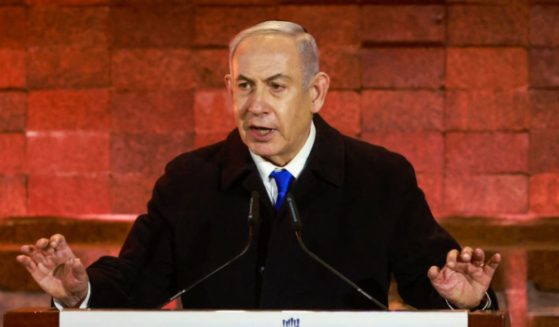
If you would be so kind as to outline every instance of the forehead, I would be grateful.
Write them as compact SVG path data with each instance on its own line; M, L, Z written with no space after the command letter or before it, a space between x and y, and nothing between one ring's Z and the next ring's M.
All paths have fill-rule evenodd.
M232 58L232 71L235 75L248 73L252 74L283 73L293 71L293 74L300 67L301 63L296 41L292 38L285 35L277 34L266 34L262 35L257 35L248 37L239 44Z

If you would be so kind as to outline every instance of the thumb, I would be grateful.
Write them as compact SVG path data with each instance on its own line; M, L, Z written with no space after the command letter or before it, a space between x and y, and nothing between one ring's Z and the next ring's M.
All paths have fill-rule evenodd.
M77 282L84 283L88 282L89 280L86 270L83 264L79 258L74 258L70 264L72 273Z

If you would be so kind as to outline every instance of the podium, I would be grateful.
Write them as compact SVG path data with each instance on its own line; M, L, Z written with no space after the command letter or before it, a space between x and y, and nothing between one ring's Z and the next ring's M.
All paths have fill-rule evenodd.
M362 312L318 311L177 311L115 310L67 310L62 313L55 309L49 308L23 308L6 312L4 316L4 327L56 327L63 326L62 320L70 316L75 319L85 319L82 321L92 321L98 326L106 326L102 319L118 318L114 323L122 327L137 325L128 318L133 316L144 322L148 319L156 318L158 322L152 326L177 326L176 319L187 318L179 324L184 327L217 326L260 326L260 320L268 326L293 327L317 326L324 322L331 326L333 321L340 321L340 326L355 326L351 321L339 320L340 317L349 317L356 318L363 317L362 321L369 326L379 326L376 322L388 318L392 321L394 326L412 326L409 321L410 316L417 320L417 326L425 326L421 321L423 317L436 317L440 316L464 318L464 324L470 327L508 327L509 324L505 313L501 311L491 312L475 312L471 313L442 311L415 311L403 312L399 311L383 312ZM275 319L281 317L277 322L270 324L270 319ZM400 320L407 315L407 323ZM301 323L299 323L299 317L303 317ZM432 326L441 326L436 323ZM371 323L367 323L368 318ZM175 324L172 324L174 318ZM84 324L75 324L79 326Z

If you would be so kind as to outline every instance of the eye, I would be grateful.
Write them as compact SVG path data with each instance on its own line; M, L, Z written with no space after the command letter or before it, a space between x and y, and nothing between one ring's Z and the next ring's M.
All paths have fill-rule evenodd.
M279 92L283 91L286 87L286 86L280 83L276 82L271 82L270 84L270 88L275 92Z
M252 87L252 86L249 82L245 81L241 82L240 81L237 85L238 89L242 90L243 91L250 91Z

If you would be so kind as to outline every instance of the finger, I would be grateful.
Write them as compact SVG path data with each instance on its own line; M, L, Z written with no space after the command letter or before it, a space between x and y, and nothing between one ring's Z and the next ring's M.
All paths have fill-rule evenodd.
M437 266L431 266L428 271L427 274L428 278L432 281L436 279L438 277L440 270Z
M493 274L495 270L496 270L502 259L501 255L498 253L497 253L492 256L484 267L484 271L489 273Z
M71 267L72 271L73 274L76 279L77 280L81 282L87 282L88 280L88 276L85 268L83 264L79 258L74 258L71 263Z
M49 240L45 238L40 238L42 239L37 240L35 244L35 247L39 249L46 250L49 245Z
M448 252L446 260L446 266L452 268L456 267L457 260L459 252L455 249L453 249Z
M16 258L16 260L26 268L30 273L34 273L36 271L37 267L35 262L29 257L25 255L18 255Z
M463 248L460 254L459 260L465 263L469 263L472 259L473 254L473 250L472 248L467 246Z
M473 253L472 260L472 264L477 267L483 267L485 262L485 253L482 249L478 248L476 248Z
M28 255L33 251L34 247L33 245L23 245L22 247L21 245L20 252L21 252Z
M55 249L59 250L62 249L67 246L67 244L64 236L60 234L55 234L51 236L50 241L50 246Z

